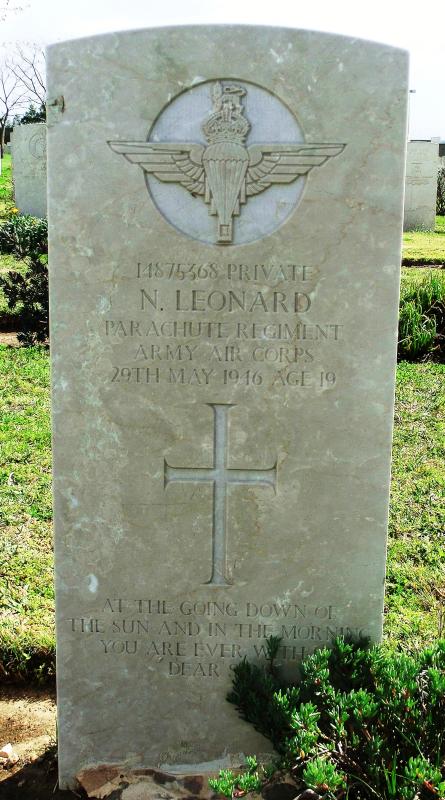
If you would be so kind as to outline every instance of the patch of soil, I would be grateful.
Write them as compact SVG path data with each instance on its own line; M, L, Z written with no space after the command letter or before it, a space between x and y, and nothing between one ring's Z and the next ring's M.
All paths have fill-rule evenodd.
M56 698L54 689L37 689L8 686L0 686L0 748L10 742L19 759L10 767L0 767L0 800L86 800L95 796L112 800L196 800L218 800L208 785L208 776L190 775L185 776L171 775L152 769L139 769L121 774L121 767L105 765L85 770L78 775L79 785L75 791L62 791L58 787L56 735ZM295 784L281 780L263 791L262 795L253 795L254 800L319 800L321 796L308 790L300 795Z
M0 746L10 742L22 763L35 759L47 750L49 746L55 744L56 728L56 710L55 695L52 690L45 690L5 687L0 690ZM0 771L0 782L3 777Z
M76 793L58 790L57 781L56 732L56 707L54 690L7 687L0 687L0 747L10 742L19 760L10 767L0 767L0 800L69 800L87 796L80 791Z
M0 332L0 344L5 345L17 347L20 346L18 341L16 332Z

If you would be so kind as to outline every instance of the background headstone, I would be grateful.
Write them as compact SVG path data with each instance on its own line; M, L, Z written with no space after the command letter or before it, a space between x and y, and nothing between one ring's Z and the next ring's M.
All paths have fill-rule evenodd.
M47 211L47 178L46 155L46 124L42 123L15 126L12 132L11 142L12 158L12 170L14 189L14 197L16 205L22 214L28 214L42 218L46 217Z
M333 35L283 29L229 26L170 28L115 34L54 45L49 50L49 190L59 717L60 785L72 785L77 770L100 762L190 771L243 761L241 754L271 749L225 700L233 666L243 657L264 658L266 636L282 636L279 661L292 673L302 656L342 633L381 637L395 365L406 124L407 53L389 47Z
M440 164L439 159L439 141L429 141L413 140L408 142L407 149L407 155L405 185L404 230L413 230L418 229L433 230L435 226L437 183L437 175Z

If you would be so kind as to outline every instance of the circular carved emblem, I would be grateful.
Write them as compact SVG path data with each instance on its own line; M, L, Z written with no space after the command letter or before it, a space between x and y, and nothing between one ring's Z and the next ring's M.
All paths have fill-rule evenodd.
M146 177L147 185L154 202L166 219L177 228L191 237L210 244L242 244L255 241L276 230L287 218L296 206L304 187L304 177L284 183L264 185L258 183L260 165L262 157L255 145L304 142L302 131L289 109L275 96L263 88L243 81L223 80L215 82L206 82L190 89L172 100L161 113L150 131L148 141L153 144L163 142L171 144L189 142L198 146L187 153L172 153L173 165L185 169L185 178L190 177L196 183L179 191L177 186L148 173Z
M301 128L294 115L284 103L265 88L245 81L223 79L203 82L185 91L170 101L161 112L150 130L147 141L110 141L112 149L143 169L150 197L164 218L177 229L191 238L213 245L236 245L250 243L270 234L279 228L293 212L302 195L306 176L312 168L322 166L329 158L342 152L344 144L306 144Z
M37 159L46 158L46 131L38 131L32 135L29 141L29 151L32 156Z

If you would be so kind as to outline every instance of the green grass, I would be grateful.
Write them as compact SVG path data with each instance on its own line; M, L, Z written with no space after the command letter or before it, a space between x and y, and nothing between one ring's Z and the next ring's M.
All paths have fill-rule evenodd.
M399 339L398 354L399 360L422 361L429 359L441 362L445 361L445 270L430 268L426 269L404 268L402 272L399 318Z
M403 234L403 240L402 263L405 265L418 264L426 265L431 264L445 264L445 217L441 216L436 216L436 224L435 231L408 231Z
M413 266L409 268L402 268L401 273L401 286L402 290L409 285L418 284L424 281L427 274L433 275L441 278L444 274L444 270L432 267L425 269Z
M409 364L402 361L398 366L392 471L385 629L386 637L391 644L399 643L410 646L425 644L433 640L437 634L438 606L433 589L445 586L445 399L445 365L427 363L423 364Z
M16 674L37 671L41 664L52 660L54 648L54 604L52 574L51 485L51 465L49 411L49 368L48 351L43 348L10 348L2 346L0 350L0 571L2 578L0 585L0 638L4 668Z
M11 675L35 676L53 669L54 649L54 603L52 577L52 548L50 474L51 465L49 415L49 355L45 348L10 348L2 346L0 350L0 483L1 490L0 545L0 677L3 669ZM438 611L434 590L436 586L445 586L444 496L445 492L445 365L429 363L413 364L402 362L398 367L393 459L388 575L386 602L385 635L389 644L410 647L429 643L436 638Z
M5 154L2 160L2 173L0 176L0 225L2 220L6 219L12 207L14 208L12 188L12 179L11 156L10 154Z

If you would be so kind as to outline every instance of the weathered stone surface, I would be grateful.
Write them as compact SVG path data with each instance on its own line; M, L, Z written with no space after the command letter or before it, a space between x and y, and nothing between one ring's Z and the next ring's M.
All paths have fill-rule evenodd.
M279 661L293 675L301 657L342 632L381 637L396 337L406 113L407 55L387 46L307 31L243 27L189 27L130 32L55 45L49 49L49 175L60 770L61 786L71 785L78 770L103 762L194 773L242 763L243 754L271 749L225 700L233 667L242 657L263 658L267 635L282 636Z
M408 141L407 150L405 189L404 220L404 230L422 229L433 230L435 226L437 183L437 175L440 164L439 157L439 145L437 141L418 141Z
M91 799L104 800L108 798L127 800L211 800L216 796L209 786L208 781L209 776L197 775L173 775L150 769L129 771L122 768L106 765L83 770L76 776L78 783Z
M16 205L22 214L30 214L34 216L44 218L47 212L47 180L46 157L46 126L43 122L16 126L12 133L12 169L14 188L14 196Z

